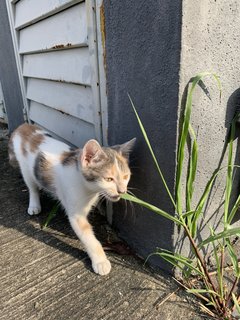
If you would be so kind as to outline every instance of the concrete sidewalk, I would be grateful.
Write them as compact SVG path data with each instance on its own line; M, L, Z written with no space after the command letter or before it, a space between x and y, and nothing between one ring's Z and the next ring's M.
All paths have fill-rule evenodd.
M3 131L0 137L0 229L1 266L0 281L1 285L0 296L0 320L19 320L42 319L46 320L87 319L95 320L106 319L112 320L145 319L173 320L178 319L193 320L208 319L201 316L196 306L196 302L180 289L169 276L155 272L143 266L143 261L132 255L119 255L112 252L108 253L112 266L112 271L108 276L102 277L93 273L91 268L90 261L70 227L66 218L62 212L58 213L57 217L53 219L49 227L44 229L41 228L53 204L45 195L42 199L43 209L42 215L31 217L26 213L28 201L28 193L19 172L9 166L7 158L7 141ZM112 242L115 236L106 223L104 218L95 214L92 218L97 237L105 243L108 237Z

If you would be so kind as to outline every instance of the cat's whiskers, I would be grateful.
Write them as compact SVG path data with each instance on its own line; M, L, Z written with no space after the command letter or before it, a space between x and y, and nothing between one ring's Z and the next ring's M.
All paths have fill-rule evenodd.
M140 192L142 191L138 188L132 187L128 187L128 190L134 190Z
M106 201L106 197L102 194L100 192L98 200L98 205L101 205L102 204L105 199Z
M136 197L136 196L132 191L128 190L128 193L133 196Z

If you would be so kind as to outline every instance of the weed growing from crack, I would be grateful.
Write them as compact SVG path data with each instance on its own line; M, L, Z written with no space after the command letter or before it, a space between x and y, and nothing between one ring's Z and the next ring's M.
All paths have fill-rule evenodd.
M231 124L230 135L228 143L228 162L227 167L216 169L213 173L205 188L203 193L195 207L192 202L198 158L198 146L196 136L190 122L192 107L192 98L197 85L207 76L213 77L217 84L221 95L221 84L217 75L209 72L204 72L196 75L192 80L187 94L182 127L178 148L177 159L176 182L175 198L171 193L159 165L141 120L130 96L129 98L141 130L159 174L164 186L175 209L176 214L174 215L165 211L130 194L123 194L122 198L136 203L170 220L176 224L181 228L191 244L191 248L194 260L177 253L173 253L167 250L159 249L154 253L158 255L182 271L183 277L181 283L188 291L201 299L201 306L203 310L213 317L230 320L235 318L231 315L234 308L240 314L240 296L236 296L236 289L239 283L240 273L239 262L232 243L232 239L240 235L240 227L233 228L231 224L240 204L240 194L231 208L230 201L233 183L233 171L236 166L233 165L233 142L235 134L236 121L239 119L239 114L236 114ZM203 217L203 211L216 178L224 169L227 171L223 218L223 230L218 233L210 226L210 236L200 243L197 237L198 227L199 223ZM186 194L185 205L182 193L183 170L185 155L185 149L188 138L191 142L191 150L189 156L188 174L186 184ZM228 289L224 281L224 275L225 269L224 264L226 253L230 256L232 264L232 269L234 276L233 282ZM216 272L214 275L208 269L207 262L203 253L203 249L208 245L212 245L216 266Z

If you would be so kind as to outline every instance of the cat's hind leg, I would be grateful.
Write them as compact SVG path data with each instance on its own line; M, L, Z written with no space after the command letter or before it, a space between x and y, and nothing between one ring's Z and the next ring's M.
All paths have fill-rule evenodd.
M23 166L21 166L21 170L23 178L28 188L29 192L29 204L28 211L27 211L29 215L36 215L40 213L41 211L41 207L39 193L39 189L36 183L31 175L28 168L26 168Z

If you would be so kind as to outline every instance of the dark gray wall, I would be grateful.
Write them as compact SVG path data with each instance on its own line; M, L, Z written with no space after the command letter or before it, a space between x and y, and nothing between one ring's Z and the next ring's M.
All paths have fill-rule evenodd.
M2 86L9 127L9 132L13 131L16 127L24 121L23 116L23 104L16 64L13 46L8 17L5 1L0 1L0 79Z
M179 84L179 73L181 38L181 1L150 0L146 1L114 0L104 0L106 28L106 49L108 108L109 124L108 139L109 145L122 142L137 136L137 144L132 156L133 176L131 182L132 191L138 196L173 214L174 210L156 170L137 123L127 96L127 91L131 95L147 132L171 191L174 189L174 181L176 154L177 124ZM122 207L114 206L113 224L119 231L120 236L124 238L141 256L146 257L158 247L169 249L173 248L172 236L174 232L172 223L151 212L136 206L133 211L129 205L126 212L124 203ZM152 262L166 269L165 263L159 258L154 257Z

